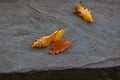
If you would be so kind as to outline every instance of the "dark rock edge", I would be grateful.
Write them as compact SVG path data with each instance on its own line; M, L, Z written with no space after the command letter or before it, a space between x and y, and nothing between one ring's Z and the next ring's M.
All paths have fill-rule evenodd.
M76 69L76 68L61 70L55 70L39 71L34 71L21 73L15 72L17 73L13 72L15 73L0 73L0 80L120 80L120 66L116 67L106 68L84 68Z

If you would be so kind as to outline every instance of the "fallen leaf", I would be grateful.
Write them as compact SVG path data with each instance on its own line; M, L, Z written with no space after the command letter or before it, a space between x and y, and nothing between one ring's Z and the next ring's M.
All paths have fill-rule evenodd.
M57 41L61 39L66 30L66 28L62 28L64 29L60 29L57 33L55 38L54 41Z
M58 53L62 52L70 46L72 42L72 40L58 40L60 41L56 41L52 46L52 49L48 52L51 54L60 54Z
M77 14L82 17L85 21L92 22L94 22L92 15L90 10L86 8L84 8L84 6L80 3L79 5L78 3L78 7L74 10L75 13L79 13Z
M58 31L56 31L50 35L42 37L41 37L35 40L37 41L33 42L31 47L33 48L37 48L46 47L50 45L50 43L54 41L54 37L55 38Z
M50 35L41 37L35 40L37 41L33 42L31 47L33 48L37 48L48 47L49 46L51 42L57 41L61 39L66 29L66 28L62 29L61 29L54 32Z

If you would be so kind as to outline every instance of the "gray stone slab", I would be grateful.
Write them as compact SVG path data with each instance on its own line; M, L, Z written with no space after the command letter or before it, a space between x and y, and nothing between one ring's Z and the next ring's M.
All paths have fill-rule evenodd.
M91 24L82 20L81 18L71 12L76 8L76 7L79 2L79 0L0 0L0 73L5 72L3 73L12 72L23 72L35 70L54 70L58 69L79 68L96 68L111 67L120 66L120 0L82 0L84 5L92 11L95 22ZM63 28L63 27L67 27L68 29L63 38L69 40L74 40L74 41L69 49L68 49L64 52L58 55L52 55L48 54L48 50L50 50L50 47L41 49L34 49L30 48L31 43L37 38L41 36L47 35L58 29Z

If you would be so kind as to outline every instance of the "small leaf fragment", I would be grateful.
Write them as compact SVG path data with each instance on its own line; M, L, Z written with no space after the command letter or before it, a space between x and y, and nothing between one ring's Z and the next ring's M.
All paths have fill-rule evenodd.
M56 41L52 46L52 49L48 52L51 54L60 54L58 53L62 52L70 46L72 42L72 40L58 40L60 41Z
M81 3L77 5L79 6L74 10L75 13L79 13L77 14L82 17L85 21L92 22L94 22L91 11L89 9L85 8L84 7Z
M64 29L60 29L57 33L55 38L54 41L57 41L61 39L66 30L66 28L62 28Z

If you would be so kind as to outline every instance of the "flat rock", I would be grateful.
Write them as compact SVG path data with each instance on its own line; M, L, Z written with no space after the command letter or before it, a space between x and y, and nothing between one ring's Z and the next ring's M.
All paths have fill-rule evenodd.
M0 0L0 73L17 72L25 72L35 70L56 70L74 68L96 68L111 67L120 66L120 0L84 0L82 1L85 7L89 8L92 12L95 22L93 23L89 23L81 19L78 15L74 14L73 15L73 11L76 7L79 2L79 0ZM30 47L32 42L37 38L41 36L49 35L50 34L54 31L63 27L67 27L68 29L63 38L64 39L71 40L75 40L74 41L70 47L70 48L66 50L62 53L58 55L52 55L48 54L48 50L49 51L51 47L38 49L34 49Z

